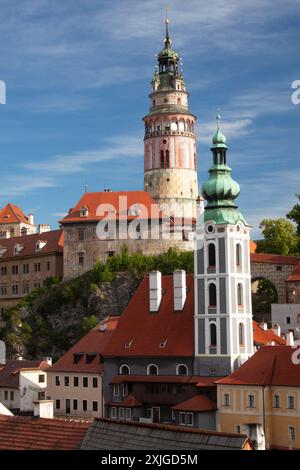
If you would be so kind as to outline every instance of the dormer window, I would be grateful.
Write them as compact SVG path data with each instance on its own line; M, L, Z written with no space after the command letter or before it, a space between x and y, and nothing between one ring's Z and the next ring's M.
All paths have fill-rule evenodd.
M47 243L47 242L39 240L36 242L36 246L35 250L37 251L40 251Z
M1 257L6 253L7 249L8 248L4 247L0 246L0 257Z
M88 217L89 213L89 211L87 207L88 206L82 206L80 209L80 217Z
M19 244L15 244L13 252L14 255L18 255L22 250L24 247L23 245Z

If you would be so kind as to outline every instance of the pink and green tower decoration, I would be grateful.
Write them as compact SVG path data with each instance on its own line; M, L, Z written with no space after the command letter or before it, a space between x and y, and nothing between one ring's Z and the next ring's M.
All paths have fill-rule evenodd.
M152 89L150 96L150 111L144 118L145 127L144 146L144 187L151 195L157 203L165 203L171 205L176 203L185 207L186 211L195 217L196 213L196 200L198 196L196 144L195 128L196 118L189 110L188 101L188 95L181 68L182 64L178 53L172 49L168 26L170 21L165 19L166 33L163 50L157 56L158 63L151 83Z

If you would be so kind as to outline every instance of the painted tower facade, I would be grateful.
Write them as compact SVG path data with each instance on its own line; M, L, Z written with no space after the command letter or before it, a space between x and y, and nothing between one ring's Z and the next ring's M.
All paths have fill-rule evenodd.
M168 27L168 20L166 20L166 37L164 43L164 48L158 55L158 64L152 82L152 92L150 96L150 111L144 118L145 127L144 148L144 189L149 192L156 202L172 205L177 203L191 210L191 215L196 216L196 201L198 194L195 128L196 117L190 113L188 106L188 95L180 66L180 59L178 53L172 50Z
M226 139L220 129L218 116L218 130L213 138L212 155L212 165L209 171L209 180L202 185L202 194L207 203L203 214L198 218L197 227L195 258L195 373L202 375L227 375L239 366L253 354L253 343L250 264L250 228L239 211L235 203L240 191L239 185L231 178L231 169L227 164L227 152Z

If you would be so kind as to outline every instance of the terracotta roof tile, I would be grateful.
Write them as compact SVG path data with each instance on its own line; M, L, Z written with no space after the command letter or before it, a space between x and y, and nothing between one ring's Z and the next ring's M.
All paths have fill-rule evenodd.
M196 411L200 412L209 411L215 410L217 408L216 403L214 403L211 399L204 395L203 395L198 394L191 398L172 407L173 410L186 411Z
M273 254L257 253L250 253L250 258L251 262L263 263L278 264L283 264L296 265L298 262L298 258L297 258L293 256L286 256Z
M90 426L90 423L57 419L47 419L18 416L10 416L0 415L0 450L74 450L79 448L84 437Z
M287 281L291 282L296 281L300 281L300 260L299 260L294 269L292 274L288 277Z
M0 209L0 224L17 223L23 222L24 223L28 225L31 225L28 218L20 208L10 203L8 203L4 208Z
M293 362L293 354L297 350L295 347L287 346L262 346L258 351L239 368L229 376L216 382L219 384L242 385L270 385L283 386L300 387L300 365Z
M271 329L265 330L264 330L260 327L259 323L253 320L253 339L255 344L260 345L267 345L271 343L271 342L275 342L278 345L286 345L286 340L283 338L275 334Z
M102 361L100 362L103 351L109 341L118 322L119 317L108 317L91 330L75 344L52 366L46 372L74 372L97 373L101 373L103 370L103 365Z
M255 253L257 246L255 242L251 240L250 241L250 253Z
M144 406L131 394L124 398L122 402L118 403L114 402L109 402L108 404L111 406L130 407L139 407Z
M4 239L0 239L0 249L5 248L6 250L0 258L0 261L6 259L12 258L16 259L24 257L28 257L53 253L59 252L62 253L63 251L63 230L55 230L53 231L45 232L41 234L34 234L15 237ZM15 245L20 245L23 247L19 253L20 254L14 254L14 249ZM36 249L36 245L38 241L45 242L45 245L40 248L37 253Z

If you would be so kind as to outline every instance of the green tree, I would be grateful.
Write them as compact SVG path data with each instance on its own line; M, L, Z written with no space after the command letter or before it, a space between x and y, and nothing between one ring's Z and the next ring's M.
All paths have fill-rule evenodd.
M300 238L300 204L298 203L293 206L293 207L286 216L287 216L287 218L293 221L297 226L297 233ZM300 193L299 193L295 195L297 196L296 197L300 203Z
M81 326L82 334L85 334L97 325L99 322L98 318L94 315L90 315L90 316L85 317L82 319Z
M287 255L293 255L297 254L299 240L295 226L289 221L283 218L277 219L265 219L260 223L260 227L264 236L264 240L259 240L257 243L257 247L256 251L265 253Z

